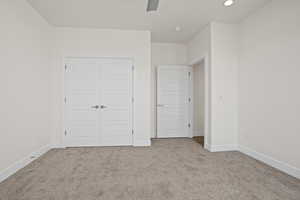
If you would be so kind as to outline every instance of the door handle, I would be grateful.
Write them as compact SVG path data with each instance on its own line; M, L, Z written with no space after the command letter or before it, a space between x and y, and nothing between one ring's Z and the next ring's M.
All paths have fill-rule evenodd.
M103 109L107 108L107 106L101 105L100 108Z
M99 109L99 105L94 105L96 106L93 106L90 108Z
M163 104L157 104L157 107L165 107L165 105Z

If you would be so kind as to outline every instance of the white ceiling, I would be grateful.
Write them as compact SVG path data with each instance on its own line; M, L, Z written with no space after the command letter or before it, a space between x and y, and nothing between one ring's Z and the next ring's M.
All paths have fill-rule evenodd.
M230 23L234 23L241 20L256 9L262 6L270 0L236 0L236 4L231 7L223 7L224 0L160 0L159 10L156 12L146 13L147 0L27 0L50 24L61 27L75 27L98 28L132 29L135 30L150 30L152 33L152 42L184 42L188 40L195 34L211 21L218 21ZM174 31L176 26L180 26L182 30L179 32Z

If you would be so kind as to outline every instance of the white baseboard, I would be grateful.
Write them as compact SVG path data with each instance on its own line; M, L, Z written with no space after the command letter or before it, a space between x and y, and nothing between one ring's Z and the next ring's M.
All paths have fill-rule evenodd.
M151 140L149 139L145 140L135 140L133 146L136 147L140 147L147 146L145 147L150 146L151 146Z
M16 162L10 166L6 169L0 172L0 182L4 181L6 179L10 176L17 172L19 170L23 168L30 163L44 154L49 151L52 147L51 145L47 145L28 155L24 158Z
M246 147L240 146L239 147L239 151L249 156L267 164L277 169L286 173L299 179L300 179L300 169L273 158L264 154L257 152Z
M65 149L66 147L60 144L54 144L56 145L52 145L52 149Z
M212 152L217 152L232 151L236 151L238 150L238 146L234 144L228 144L226 145L205 145L207 146L209 151Z

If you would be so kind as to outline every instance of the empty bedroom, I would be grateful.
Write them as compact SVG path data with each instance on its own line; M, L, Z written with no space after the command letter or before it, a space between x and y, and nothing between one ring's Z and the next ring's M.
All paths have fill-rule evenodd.
M300 63L299 59L300 45L300 0L106 0L0 0L0 190L0 200L253 200L300 200Z

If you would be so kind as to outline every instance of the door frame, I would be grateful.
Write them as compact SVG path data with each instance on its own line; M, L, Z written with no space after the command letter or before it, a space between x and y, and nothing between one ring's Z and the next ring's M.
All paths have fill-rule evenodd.
M188 65L158 65L156 68L155 89L156 96L155 103L155 114L156 118L155 129L155 138L158 138L158 114L157 110L158 94L158 72L160 68L168 69L172 69L176 68L180 69L185 68L189 70L186 70L190 73L189 77L190 77L188 84L188 95L191 100L188 106L188 119L190 126L188 129L188 133L187 137L192 138L193 136L193 70L192 66Z
M67 60L74 59L95 59L93 60L102 59L111 59L126 60L130 60L132 64L132 113L131 126L131 130L134 131L134 121L135 117L134 114L135 108L135 100L134 102L135 96L135 92L134 88L135 84L135 72L134 59L130 57L91 57L71 56L64 56L62 60L61 66L62 74L62 85L63 83L62 92L62 101L61 99L62 105L62 120L61 139L61 144L58 148L68 148L67 143L66 136L65 132L67 128L66 117L67 110L66 101L67 90L66 89L66 80L67 82L66 75L66 69L67 71L66 64ZM129 146L134 146L134 139L135 135L133 132L132 137L132 145Z

